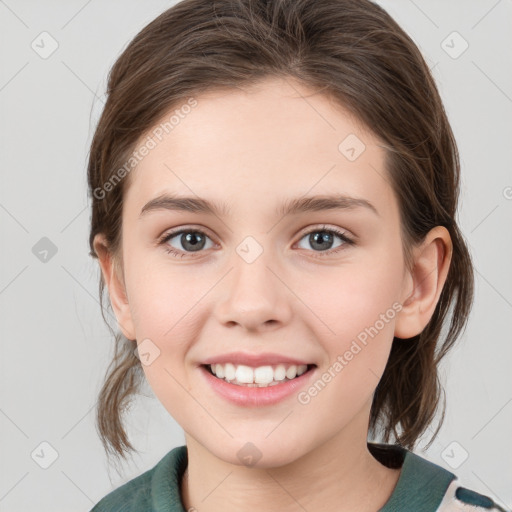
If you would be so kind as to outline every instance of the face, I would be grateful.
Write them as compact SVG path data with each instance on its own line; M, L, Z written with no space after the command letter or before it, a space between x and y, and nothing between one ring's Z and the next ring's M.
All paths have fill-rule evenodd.
M197 104L146 154L132 173L123 206L122 247L127 305L117 311L126 336L138 342L145 375L157 398L189 435L218 458L240 465L242 449L262 454L260 466L289 463L344 432L358 430L366 437L371 399L387 362L401 305L412 288L403 261L398 204L386 176L383 147L345 111L325 97L291 81L267 80L248 90L215 91L196 97ZM276 386L240 386L210 374L206 362L233 363L237 381L248 374L236 366L248 366L262 382L271 377ZM150 201L167 196L206 200L218 206L218 211L179 209L164 201L144 208ZM293 377L293 363L308 365L306 372L295 378L282 380L282 365ZM352 197L334 209L333 201L303 203L305 198ZM303 208L286 211L295 199ZM220 376L233 370L221 363Z

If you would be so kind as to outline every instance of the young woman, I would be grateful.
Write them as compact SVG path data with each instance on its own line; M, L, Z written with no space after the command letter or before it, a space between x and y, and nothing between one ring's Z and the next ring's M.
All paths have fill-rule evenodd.
M105 496L93 511L350 511L502 510L491 499L462 486L456 475L411 452L434 418L441 394L436 367L464 329L473 298L473 271L470 255L455 220L459 188L459 165L456 144L431 73L415 44L382 8L366 0L184 0L160 15L137 35L113 66L109 77L107 101L91 146L88 175L92 206L90 246L101 267L100 298L106 288L121 331L116 337L116 353L100 395L97 426L107 451L119 456L131 449L120 415L144 378L185 432L186 444L171 451L153 468ZM369 433L383 442L367 442Z

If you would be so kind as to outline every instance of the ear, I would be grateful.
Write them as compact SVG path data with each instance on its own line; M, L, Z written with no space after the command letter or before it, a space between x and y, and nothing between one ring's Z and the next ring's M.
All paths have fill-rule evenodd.
M404 293L402 302L402 309L396 317L394 334L397 338L408 339L421 333L431 318L434 312L448 274L452 255L452 242L448 230L442 226L436 226L427 235L421 245L414 249L414 267L411 271L407 271L407 277L404 281Z
M118 275L122 272L117 269L107 243L103 234L97 234L94 239L93 245L99 261L104 280L108 289L111 305L116 316L119 327L125 337L129 340L136 340L134 325L122 276Z

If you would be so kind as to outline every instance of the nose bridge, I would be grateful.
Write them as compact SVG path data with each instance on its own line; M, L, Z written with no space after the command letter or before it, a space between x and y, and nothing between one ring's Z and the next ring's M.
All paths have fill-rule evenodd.
M262 244L270 238L262 236L261 241L250 235L245 237L236 248L230 263L231 271L226 283L227 288L218 307L219 319L223 322L235 322L251 329L257 329L259 325L263 325L275 321L281 322L285 321L289 312L287 302L286 288L277 276L279 264L274 256L271 248Z
M268 237L259 236L258 239L251 235L247 235L235 249L235 254L232 259L232 263L234 266L231 288L231 294L252 302L260 303L273 301L275 290L275 283L271 282L276 278L269 268L275 260L272 256L272 250L268 244Z

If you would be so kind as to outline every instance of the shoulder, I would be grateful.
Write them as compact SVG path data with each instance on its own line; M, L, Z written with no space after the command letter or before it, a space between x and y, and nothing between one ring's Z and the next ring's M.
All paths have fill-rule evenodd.
M401 473L395 488L390 498L379 512L393 512L414 510L420 512L512 512L501 507L488 497L470 489L453 473L421 456L398 445L392 445L369 443L370 452L384 465L394 468L401 468Z
M142 512L156 510L164 512L183 512L179 490L179 483L187 464L187 455L186 446L179 446L170 451L152 468L114 490L105 496L89 512Z
M453 512L457 511L468 512L511 512L502 507L489 497L468 488L459 478L455 478L450 484L447 489L438 510L440 512Z

